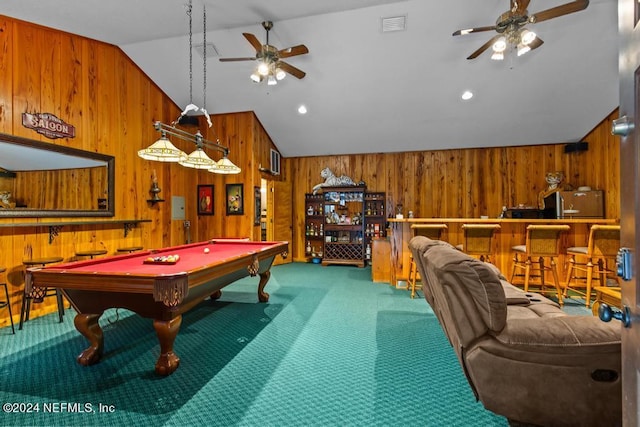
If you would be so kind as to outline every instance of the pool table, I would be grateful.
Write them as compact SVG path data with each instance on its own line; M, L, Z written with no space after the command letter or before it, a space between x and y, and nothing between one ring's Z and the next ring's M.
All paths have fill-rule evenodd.
M89 340L90 346L76 358L79 363L86 366L99 362L104 350L104 335L98 322L105 309L112 308L126 308L145 318L151 318L160 344L160 355L155 366L155 372L166 377L178 368L180 360L173 350L174 342L180 328L182 315L207 297L219 299L223 287L243 277L259 275L258 298L259 302L267 302L270 295L263 290L270 276L270 268L276 255L287 256L288 242L257 242L245 240L222 239L140 252L26 270L25 293L37 288L60 288L77 312L74 322L76 329ZM178 255L178 259L161 260L170 255Z

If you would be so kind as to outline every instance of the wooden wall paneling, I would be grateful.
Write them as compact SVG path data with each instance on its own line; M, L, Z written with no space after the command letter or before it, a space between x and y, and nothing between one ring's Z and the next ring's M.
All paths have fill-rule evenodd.
M73 146L88 150L93 149L93 143L90 132L85 134L86 127L83 118L85 113L84 108L84 99L88 99L86 92L86 79L89 75L85 72L86 66L83 46L87 43L83 39L64 33L58 33L55 38L59 40L57 52L60 76L54 79L44 78L45 83L50 80L59 92L51 101L59 111L58 116L62 120L75 126L76 130L76 137ZM70 141L62 140L62 144L69 145Z
M430 197L430 193L435 190L429 185L427 174L429 170L428 163L427 165L428 160L425 155L425 152L420 152L414 154L413 175L407 175L412 171L408 171L398 175L405 175L405 181L407 176L411 176L415 178L407 181L414 181L414 202L405 208L405 214L407 217L410 210L416 215L421 215L421 212L426 212L425 207L421 206ZM371 191L383 191L383 185ZM395 215L394 210L387 210L388 214Z
M13 53L13 26L7 20L0 16L0 132L5 133L11 133L12 129L13 104L12 95L13 69L13 63L12 59Z
M26 112L51 113L68 123L74 123L63 115L61 107L66 101L61 98L63 93L68 91L63 90L63 86L69 85L68 78L73 78L73 71L62 69L61 44L62 34L50 31L45 31L41 33L39 48L40 84L40 105L34 110L24 111ZM44 142L49 142L52 140L43 136L41 138ZM67 55L72 55L75 53L68 50ZM34 135L37 133L32 130L28 130ZM62 141L56 141L57 144ZM71 76L67 75L68 72Z
M42 57L38 55L19 55L18 52L38 52L42 49L43 39L42 33L35 30L33 26L27 25L15 26L14 27L13 42L13 80L12 89L13 101L12 134L37 140L41 139L39 135L30 130L23 127L21 121L21 113L39 111L41 102L41 85L40 74Z
M98 152L102 152L100 147L97 142L98 128L98 107L96 102L99 98L98 85L98 56L97 43L89 40L83 40L82 47L82 89L83 96L78 101L81 107L82 114L76 126L82 128L82 134L85 149Z
M619 175L618 140L610 134L611 121L618 114L614 112L583 139L590 141L589 150L576 156L564 153L564 143L534 146L431 151L408 153L389 153L382 155L381 167L365 167L378 164L378 154L362 154L351 156L328 156L293 158L291 167L296 177L294 184L294 216L296 249L304 244L303 195L319 182L318 175L321 169L328 165L337 174L350 174L349 169L344 166L344 159L349 157L349 165L367 182L369 190L386 192L390 213L395 214L395 206L402 202L405 216L410 209L419 217L478 217L482 215L498 217L502 206L536 205L538 193L547 187L545 176L547 172L560 170L569 175L568 183L575 185L591 185L594 189L601 185L606 191L606 218L619 218ZM520 243L524 230L501 233L499 243L509 247ZM461 230L450 230L448 234L453 239L461 240ZM583 238L581 230L575 234L575 239ZM380 174L387 174L383 180L378 179ZM381 183L374 188L371 183ZM296 256L304 256L296 250Z

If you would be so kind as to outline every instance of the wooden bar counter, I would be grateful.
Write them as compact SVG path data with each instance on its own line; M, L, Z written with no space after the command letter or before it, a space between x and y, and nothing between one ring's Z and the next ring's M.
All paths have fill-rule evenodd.
M500 224L501 229L496 231L493 241L495 257L493 257L494 263L503 273L508 280L511 276L513 255L511 248L516 245L521 245L525 243L526 227L530 224L567 224L572 228L562 236L562 244L564 248L575 246L586 246L590 227L594 224L619 224L619 219L597 219L593 218L569 219L505 219L491 218L487 219L475 218L409 218L401 219L389 218L389 231L391 247L391 284L395 286L401 280L406 281L408 277L409 265L409 252L408 244L412 237L411 224L445 223L447 227L442 236L442 240L446 241L455 246L463 243L464 239L462 225L466 223L483 224ZM561 277L564 278L565 266L564 255L559 262Z

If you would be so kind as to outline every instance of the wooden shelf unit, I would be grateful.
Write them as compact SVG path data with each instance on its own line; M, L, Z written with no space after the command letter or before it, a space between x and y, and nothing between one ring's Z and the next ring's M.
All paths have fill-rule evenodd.
M363 267L371 262L372 244L374 238L384 237L386 233L386 202L385 193L376 192L368 193L365 186L351 186L347 187L325 187L322 194L316 194L306 193L305 198L305 254L307 259L322 258L322 265L337 264L345 264Z

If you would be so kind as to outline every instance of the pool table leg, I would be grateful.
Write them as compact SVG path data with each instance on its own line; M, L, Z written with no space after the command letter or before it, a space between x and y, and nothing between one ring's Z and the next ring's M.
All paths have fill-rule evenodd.
M264 272L259 274L260 276L260 281L258 287L258 294L259 302L268 302L269 298L269 294L263 291L270 277L270 270L268 270Z
M178 367L181 359L173 352L173 344L181 326L182 316L178 314L178 316L168 321L164 321L155 319L153 325L159 340L160 348L160 355L155 367L155 371L158 375L167 376L174 372Z
M99 362L103 354L104 348L104 340L103 331L99 325L98 321L102 313L98 314L84 314L80 313L75 316L74 320L74 324L77 330L90 342L90 346L81 353L77 358L78 363L84 366L92 365Z

